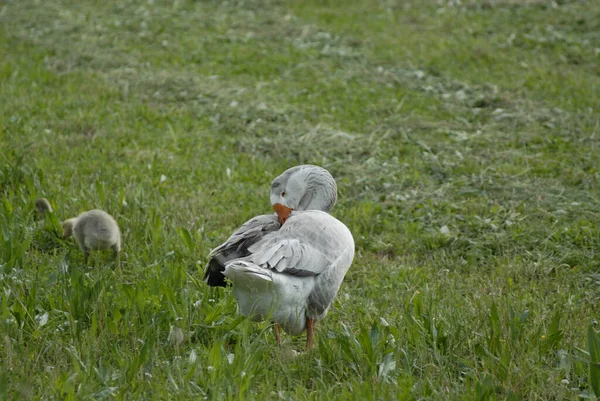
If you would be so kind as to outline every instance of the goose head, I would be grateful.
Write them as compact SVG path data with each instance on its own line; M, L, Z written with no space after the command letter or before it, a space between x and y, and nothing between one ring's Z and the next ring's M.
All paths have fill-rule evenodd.
M317 210L328 212L334 205L337 199L337 188L335 180L328 171L323 168L312 165L301 165L289 169L274 179L271 186L270 201L282 224L287 220L293 210L303 211L304 210Z

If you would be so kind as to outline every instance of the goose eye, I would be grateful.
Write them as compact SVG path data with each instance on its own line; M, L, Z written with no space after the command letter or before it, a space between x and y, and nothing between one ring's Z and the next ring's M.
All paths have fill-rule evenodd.
M284 190L281 194L282 197L284 197L286 193L285 192Z

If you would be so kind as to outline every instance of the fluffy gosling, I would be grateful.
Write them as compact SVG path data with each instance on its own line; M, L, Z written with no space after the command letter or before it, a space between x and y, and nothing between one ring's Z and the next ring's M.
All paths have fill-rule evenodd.
M49 201L45 198L41 197L43 198L38 198L35 203L35 207L36 211L41 217L45 216L46 212L53 212L52 206L51 206Z
M47 199L42 197L35 200L35 209L38 222L38 225L40 228L45 226L47 213L53 213L52 207L50 203Z
M59 239L61 236L60 223L54 214L51 204L46 198L38 198L35 202L35 218L38 230L36 230L32 239L31 247L43 252L48 252L61 246L63 242Z
M73 235L80 249L84 252L86 265L91 250L101 250L112 249L114 256L119 267L119 254L121 247L121 234L117 223L111 215L101 210L91 210L82 213L78 216L67 220L63 222L63 237L67 238Z

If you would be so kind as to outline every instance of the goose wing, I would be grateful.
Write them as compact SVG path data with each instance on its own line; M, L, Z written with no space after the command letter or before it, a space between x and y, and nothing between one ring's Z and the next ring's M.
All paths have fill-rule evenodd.
M303 212L295 212L277 232L270 233L248 248L249 255L243 259L265 268L267 268L279 273L303 277L320 275L335 265L335 261L345 252L347 247L345 232L347 228L336 219L326 213L318 211L305 211ZM353 252L353 241L351 247Z
M238 229L222 244L212 250L208 256L209 261L205 269L204 281L211 286L225 286L226 284L223 272L228 261L241 258L250 255L249 247L258 242L268 234L276 231L280 229L281 225L275 214L256 216L245 223Z
M249 248L251 254L244 259L264 268L283 274L301 277L314 276L321 274L332 262L330 258L311 243L304 241L292 235L284 235L268 239L260 242Z

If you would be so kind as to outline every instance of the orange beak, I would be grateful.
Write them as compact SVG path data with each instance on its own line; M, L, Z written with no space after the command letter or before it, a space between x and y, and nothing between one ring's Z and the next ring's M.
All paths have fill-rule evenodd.
M289 217L293 209L290 208L279 203L273 204L273 208L277 214L281 223L284 224Z

